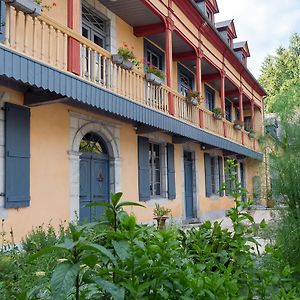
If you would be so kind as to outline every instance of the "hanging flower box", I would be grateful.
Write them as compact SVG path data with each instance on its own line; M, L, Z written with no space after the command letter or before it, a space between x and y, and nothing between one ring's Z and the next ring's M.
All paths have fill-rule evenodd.
M117 54L112 55L112 62L117 65L126 70L132 70L134 66L139 66L139 62L138 62L136 57L133 51L134 48L129 49L128 45L124 42L123 43L123 47L120 47L118 50Z
M125 59L120 55L119 54L115 54L113 55L112 56L112 63L116 64L117 65L126 70L132 70L134 66L134 63L132 61Z
M146 81L152 83L153 85L160 86L163 84L163 79L162 79L156 75L152 73L146 73L145 76Z
M243 123L239 120L235 120L234 123L234 129L239 130L241 130L243 125Z
M248 136L252 139L255 138L256 134L257 133L253 130L250 130L248 134L250 135Z
M186 96L186 102L191 105L196 106L198 106L199 105L201 101L200 100L200 93L196 91L189 91Z
M214 108L213 111L213 117L218 120L222 120L223 116L223 114L221 108Z
M162 71L156 67L150 64L147 64L146 67L146 72L145 77L146 81L151 83L154 85L159 86L163 84L164 80L164 75Z
M41 5L34 1L30 0L6 0L5 2L13 6L16 10L21 11L32 16L36 17L41 15L42 8Z

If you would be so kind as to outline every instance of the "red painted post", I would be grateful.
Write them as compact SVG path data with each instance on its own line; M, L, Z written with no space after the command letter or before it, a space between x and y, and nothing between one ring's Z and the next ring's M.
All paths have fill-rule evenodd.
M241 124L243 124L244 120L243 105L243 91L242 87L240 87L239 92L239 104L240 116L240 120ZM242 144L244 145L244 125L242 125Z
M255 117L254 104L254 100L252 97L251 106L251 112L252 130L255 130ZM255 151L256 146L256 142L254 138L253 141L253 147Z
M200 97L202 97L202 77L201 66L203 54L201 50L198 47L198 51L196 59L196 86L197 90L200 94ZM199 108L199 127L203 128L203 112L201 108Z
M80 73L80 43L74 39L70 37L68 37L68 62L67 66L68 70L69 71L77 75L81 74ZM79 22L80 18L80 1L76 0L68 0L67 5L67 26L72 29L76 31L78 31L80 28L76 22Z
M165 45L166 43L166 83L168 87L172 88L172 75L173 77L172 70L173 59L172 56L172 35L174 28L174 24L173 20L169 17L167 17L166 20ZM169 92L168 97L169 112L171 115L175 115L174 96L171 92Z
M224 118L226 117L225 114L226 114L225 109L225 80L226 74L224 69L223 69L220 71L221 75L221 105L222 113ZM224 137L227 137L227 129L225 120L223 120L223 129Z

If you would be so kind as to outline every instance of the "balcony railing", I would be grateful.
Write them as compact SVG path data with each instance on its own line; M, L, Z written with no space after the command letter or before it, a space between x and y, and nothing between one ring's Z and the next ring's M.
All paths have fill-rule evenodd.
M146 81L143 72L136 68L132 70L125 70L113 63L111 59L111 53L67 27L56 23L53 19L43 16L36 18L30 16L16 10L7 4L6 15L6 28L4 45L17 51L62 70L67 72L68 58L68 39L72 38L80 44L80 72L79 76L84 80L91 82L100 87L111 91L122 96L165 114L169 114L169 93L173 94L175 113L174 117L196 126L239 143L242 143L242 132L234 129L233 124L224 120L218 120L213 117L213 113L201 106L194 106L187 103L184 96L164 85L160 86L156 86ZM254 145L253 140L249 140L248 135L244 140L245 146L253 149Z

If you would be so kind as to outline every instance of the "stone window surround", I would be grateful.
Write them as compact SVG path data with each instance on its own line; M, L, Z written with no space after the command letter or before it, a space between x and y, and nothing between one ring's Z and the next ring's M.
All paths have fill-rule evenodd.
M120 130L119 125L113 124L103 121L78 113L70 111L69 113L70 117L70 144L68 153L70 162L70 221L75 223L78 219L79 205L79 198L80 180L79 176L80 172L80 157L81 153L79 151L80 142L85 135L89 132L93 132L99 134L106 144L108 150L109 158L110 188L110 192L118 192L122 190L121 185L121 168L120 145Z

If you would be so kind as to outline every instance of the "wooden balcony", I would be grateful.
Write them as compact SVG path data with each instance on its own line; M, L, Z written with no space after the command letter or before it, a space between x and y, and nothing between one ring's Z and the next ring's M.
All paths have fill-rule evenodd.
M111 53L100 47L69 28L56 23L53 19L43 16L36 18L24 14L7 5L6 14L6 28L4 46L56 68L64 72L68 72L68 39L74 40L79 44L81 56L80 61L80 74L78 75L82 80L90 82L98 87L127 98L149 108L160 112L169 116L169 98L170 93L174 102L175 113L172 117L179 119L196 127L201 128L206 131L230 140L254 150L257 150L258 144L254 139L250 139L244 131L239 131L234 128L233 124L224 119L218 120L214 118L213 113L204 108L204 104L197 106L193 106L187 103L184 96L164 85L156 86L146 81L143 70L136 68L132 70L125 70L115 64L112 64Z

